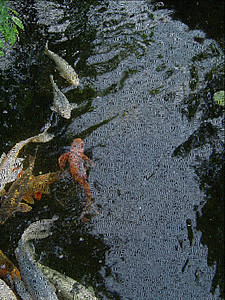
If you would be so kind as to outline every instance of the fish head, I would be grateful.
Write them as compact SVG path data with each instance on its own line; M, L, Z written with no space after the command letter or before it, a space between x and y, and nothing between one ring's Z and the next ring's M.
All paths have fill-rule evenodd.
M66 119L70 119L71 117L71 109L69 108L65 108L60 111L61 116L65 118Z
M71 75L70 80L71 84L72 84L76 86L80 85L79 84L79 77L78 79L77 75Z
M76 138L71 145L71 151L75 150L75 151L79 153L83 153L84 151L84 143L82 139L80 138Z

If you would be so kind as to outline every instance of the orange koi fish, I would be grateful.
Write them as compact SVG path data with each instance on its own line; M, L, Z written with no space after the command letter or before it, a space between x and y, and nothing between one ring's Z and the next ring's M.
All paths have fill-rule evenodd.
M0 209L0 224L4 224L7 220L9 218L16 212L18 211L23 212L27 212L31 210L32 208L28 205L24 203L21 202L23 198L25 189L28 183L31 178L35 160L36 156L29 158L30 164L29 166L17 180L13 182L13 183L9 189L9 190L5 196L2 200L2 203Z
M69 165L69 171L73 179L81 185L88 199L86 206L87 207L92 204L92 196L90 188L88 181L88 178L86 173L86 169L91 165L93 165L93 163L84 153L84 143L82 139L80 138L76 138L73 142L70 148L70 152L62 154L59 158L58 162L61 169L63 170L68 159Z

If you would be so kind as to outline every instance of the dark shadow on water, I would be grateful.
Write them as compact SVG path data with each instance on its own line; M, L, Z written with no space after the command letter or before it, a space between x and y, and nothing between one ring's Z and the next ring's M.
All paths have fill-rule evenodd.
M204 148L206 145L210 146L211 154L204 158L198 155L195 165L193 166L199 182L200 188L205 194L205 201L200 207L196 207L197 229L202 232L201 243L207 246L208 250L208 265L212 266L216 263L216 269L211 288L211 292L214 293L217 287L220 286L220 296L224 299L224 245L224 203L225 199L224 190L225 166L224 135L223 127L224 121L224 115L223 117L224 108L215 103L213 99L213 94L217 91L223 89L223 76L222 68L215 69L206 75L205 80L206 84L204 88L195 91L194 98L192 93L184 102L183 113L189 120L196 116L196 113L200 111L202 112L201 118L202 122L198 129L193 132L186 141L177 147L172 155L185 158L195 150ZM200 99L193 112L193 99ZM212 125L212 120L217 118L221 121Z
M179 156L184 157L188 155L191 151L192 150L201 147L207 143L212 144L214 143L214 139L216 135L217 131L217 130L211 123L207 122L200 125L200 127L189 137L187 141L186 141L175 149L174 152L174 156Z
M164 7L169 9L173 8L176 12L174 15L174 17L182 21L190 27L190 29L200 29L207 33L207 38L212 38L216 40L224 50L224 1L222 0L215 1L213 0L188 1L178 0L166 0L162 2L166 5Z
M225 159L225 152L219 153L213 151L208 160L199 160L198 164L195 168L196 173L199 177L201 189L205 192L205 204L201 210L197 212L197 230L202 231L201 243L208 246L208 265L212 266L216 263L216 271L212 283L211 292L214 293L218 285L220 286L220 294L223 300L225 296L224 283L224 278L225 274L224 265L225 264L224 257L225 250L224 247L224 198Z

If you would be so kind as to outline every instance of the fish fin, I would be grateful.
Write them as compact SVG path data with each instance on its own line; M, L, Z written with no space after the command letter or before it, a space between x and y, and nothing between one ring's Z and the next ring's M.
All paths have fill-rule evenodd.
M28 195L24 195L23 198L23 200L30 204L34 204L34 201L33 197Z
M75 103L70 103L71 109L72 110L78 107L79 106Z
M54 106L51 106L50 109L55 112L57 112L57 111Z
M50 80L53 85L54 83L54 79L52 74L48 77L50 77Z
M76 88L79 84L79 79L78 78L76 79L70 80L70 82L71 84L76 86Z
M67 153L65 153L60 156L58 160L59 165L61 169L64 169L66 162L67 161L69 156L69 152Z
M88 168L91 166L94 166L94 162L88 158L85 154L81 153L80 155L82 159L83 159L85 163L85 167Z
M48 50L48 42L47 40L45 47L44 54L47 54Z
M6 194L6 190L3 188L0 192L0 197L4 197Z
M68 80L66 75L60 72L60 76L64 78L66 80ZM61 70L57 67L57 68L59 71Z
M6 157L6 153L3 152L0 158L0 166L1 164L5 158Z
M29 212L32 208L32 207L24 203L20 203L17 209L17 211L22 212Z

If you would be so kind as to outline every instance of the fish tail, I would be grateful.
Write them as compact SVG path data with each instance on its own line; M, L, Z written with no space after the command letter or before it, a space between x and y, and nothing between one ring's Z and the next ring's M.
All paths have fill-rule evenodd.
M51 231L51 227L53 226L54 220L55 222L58 218L58 216L54 215L52 219L45 219L37 221L29 225L29 226L24 232L21 239L23 241L21 242L26 242L35 238L36 239L42 239L47 237L52 234Z
M29 163L30 167L32 167L33 169L36 158L36 154L35 152L35 156L33 156L29 155ZM37 153L37 148L36 151Z
M48 125L42 133L37 136L35 136L32 140L32 142L38 143L42 143L50 141L54 136L54 135L47 132L48 128L49 130L50 125Z
M47 132L43 132L43 134L38 137L37 138L33 140L33 142L40 143L46 142L51 140L54 136L54 134L51 134Z
M82 184L81 182L80 184L82 185L83 189L87 196L88 200L86 205L91 203L92 196L89 184L85 179Z

